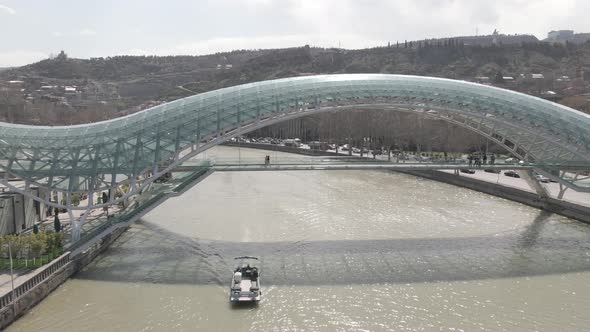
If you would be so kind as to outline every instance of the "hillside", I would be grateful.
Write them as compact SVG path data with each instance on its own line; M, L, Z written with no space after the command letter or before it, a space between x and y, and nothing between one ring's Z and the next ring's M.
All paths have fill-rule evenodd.
M311 48L307 46L298 48L267 50L245 50L201 56L124 56L87 59L70 59L65 53L33 64L0 72L0 81L19 80L24 82L22 88L25 102L20 102L18 97L0 97L0 121L29 122L43 124L78 123L114 117L134 112L151 105L187 96L192 94L254 81L301 75L327 73L390 73L434 76L473 81L481 79L485 82L540 96L546 90L557 91L556 101L566 95L574 95L587 92L587 83L582 81L583 72L590 72L590 45L536 43L492 46L471 46L457 45L450 41L395 44L390 47L354 50ZM542 80L531 80L533 73L544 75ZM63 93L66 86L73 87L75 93ZM44 104L50 104L51 112L45 112ZM509 83L502 79L507 76L515 79ZM577 77L579 81L573 91L572 83Z

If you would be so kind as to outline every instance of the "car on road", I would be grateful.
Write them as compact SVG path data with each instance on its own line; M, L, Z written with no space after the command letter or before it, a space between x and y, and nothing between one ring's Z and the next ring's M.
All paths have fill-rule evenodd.
M498 169L485 169L484 172L491 173L499 174L500 172L500 170Z
M509 164L515 164L519 162L519 159L515 158L508 158L504 160L504 163Z
M511 170L509 171L505 171L504 174L506 176L516 178L520 178L520 175L516 172Z
M475 174L475 170L469 169L460 169L460 172L463 173L471 174Z
M542 175L538 174L534 176L539 182L543 183L547 183L551 182L550 179Z

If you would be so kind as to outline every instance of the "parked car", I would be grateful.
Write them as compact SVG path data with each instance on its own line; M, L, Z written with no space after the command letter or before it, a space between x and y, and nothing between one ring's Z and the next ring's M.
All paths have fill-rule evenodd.
M500 172L500 170L498 169L485 169L484 172L499 174Z
M520 176L517 172L513 171L509 170L511 171L505 171L504 174L506 176L516 178L520 178Z
M463 173L471 174L475 174L475 170L469 169L460 169L460 172Z

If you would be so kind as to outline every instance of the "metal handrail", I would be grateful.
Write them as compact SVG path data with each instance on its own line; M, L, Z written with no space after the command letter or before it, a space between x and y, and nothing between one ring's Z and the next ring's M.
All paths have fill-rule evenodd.
M41 270L37 272L17 287L14 290L14 300L13 297L13 293L9 292L6 294L0 297L0 311L4 310L7 306L12 304L13 302L44 281L57 271L70 262L70 252L68 251L58 258L49 264L41 268Z

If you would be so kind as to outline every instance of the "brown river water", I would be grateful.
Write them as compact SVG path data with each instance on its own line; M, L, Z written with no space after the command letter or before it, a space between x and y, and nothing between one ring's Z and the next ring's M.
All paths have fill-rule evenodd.
M381 171L294 171L290 172L216 172L181 196L167 201L144 217L119 238L107 251L6 330L12 331L405 331L588 331L590 326L590 225L481 193L408 175ZM228 302L228 292L234 260L237 255L254 255L260 257L262 300L258 306L233 307ZM219 147L208 152L208 157L233 158L237 152L236 148ZM241 149L240 158L262 158L270 152ZM271 152L271 161L284 155Z

